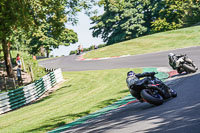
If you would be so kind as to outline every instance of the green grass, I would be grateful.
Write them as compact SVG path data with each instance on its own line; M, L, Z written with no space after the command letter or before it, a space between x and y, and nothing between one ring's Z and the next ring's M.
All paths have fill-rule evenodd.
M55 128L63 125L81 117L96 111L111 104L121 98L129 94L125 81L127 71L133 70L130 68L123 69L103 70L95 71L73 72L64 72L64 77L66 81L60 88L49 96L33 104L11 112L1 115L0 116L0 133L4 133L6 132L11 133L32 132L30 133L46 132ZM172 31L146 36L116 44L93 51L92 51L83 56L89 58L106 57L124 55L131 54L131 55L155 52L160 51L173 49L200 45L200 26L195 26L197 27L193 27ZM141 69L135 69L136 72L141 72Z
M146 53L150 53L160 51L175 49L193 46L199 46L200 44L200 26L193 26L195 27L184 28L182 29L165 32L155 34L151 35L145 36L127 41L115 44L105 47L89 52L85 55L84 54L84 58L98 58L115 56L128 55L128 54L133 55Z
M71 122L76 119L91 113L109 105L125 96L129 94L128 89L125 82L126 74L129 70L133 70L136 72L141 72L141 69L135 69L128 68L124 69L102 70L94 71L72 72L64 72L63 74L66 81L62 85L60 88L49 96L33 104L11 112L1 115L0 116L0 133L7 133L29 132L33 133L44 132L54 129L67 123Z

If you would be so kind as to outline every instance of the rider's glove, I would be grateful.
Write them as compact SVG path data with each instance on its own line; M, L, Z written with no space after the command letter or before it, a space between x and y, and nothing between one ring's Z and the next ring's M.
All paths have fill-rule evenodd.
M151 74L153 77L156 73L155 72L151 72Z

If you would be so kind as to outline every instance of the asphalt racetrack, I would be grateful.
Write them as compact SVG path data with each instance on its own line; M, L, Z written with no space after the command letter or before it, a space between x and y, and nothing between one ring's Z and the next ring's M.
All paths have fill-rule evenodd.
M199 69L196 73L185 75L178 75L169 79L173 82L170 82L169 86L177 91L178 95L176 98L170 99L163 104L159 106L154 106L147 103L138 103L129 104L122 108L114 110L106 114L99 117L86 122L86 123L70 128L63 132L78 133L200 133L200 76ZM141 55L131 56L121 58L101 60L81 61L76 60L77 56L67 56L49 60L41 61L40 64L41 65L48 68L62 68L63 71L75 71L96 70L107 69L122 68L145 67L169 67L167 55L171 52L178 54L186 54L192 59L200 70L200 47L193 47L187 48L174 50Z

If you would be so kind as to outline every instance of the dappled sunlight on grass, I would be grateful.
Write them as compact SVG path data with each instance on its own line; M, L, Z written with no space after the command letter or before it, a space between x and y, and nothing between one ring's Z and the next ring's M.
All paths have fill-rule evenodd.
M73 121L79 118L94 112L113 103L123 97L129 94L127 86L125 81L126 77L126 73L130 70L134 70L136 73L141 72L141 69L124 68L124 69L103 70L93 71L71 72L64 72L63 75L66 80L56 91L52 93L48 96L41 100L35 103L17 110L8 113L0 116L1 118L0 120L1 130L0 132L6 132L10 133L15 132L45 132Z

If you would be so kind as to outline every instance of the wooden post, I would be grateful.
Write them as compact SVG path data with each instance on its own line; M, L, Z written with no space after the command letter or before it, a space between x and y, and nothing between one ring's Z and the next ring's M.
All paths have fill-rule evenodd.
M15 78L12 78L14 86L15 90L16 88Z
M32 70L32 66L30 64L29 68L31 73L31 80L34 81L34 75Z
M25 64L23 58L23 56L21 59L22 61L24 72L26 72L26 69Z
M7 84L6 80L6 76L4 72L6 72L5 67L3 67L3 79L4 83L3 81L6 92L7 90L7 85L5 84Z
M4 76L4 85L6 92L7 90L7 84L5 74Z
M6 85L5 76L3 73L2 77L3 75L3 85L6 90Z

